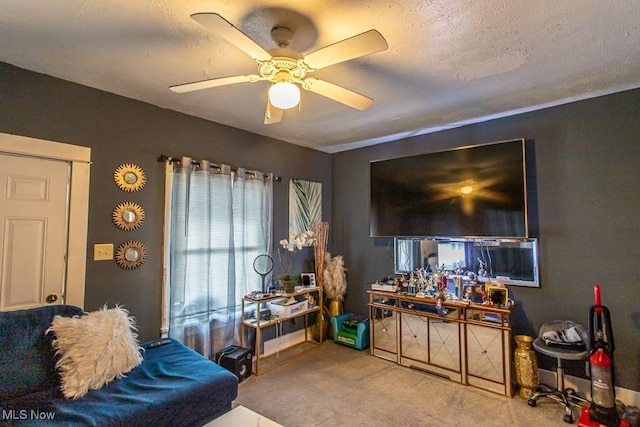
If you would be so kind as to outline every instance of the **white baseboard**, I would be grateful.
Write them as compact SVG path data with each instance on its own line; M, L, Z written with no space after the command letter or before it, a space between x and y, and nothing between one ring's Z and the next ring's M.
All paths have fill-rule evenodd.
M582 396L590 400L591 383L588 379L565 375L564 378L565 388L573 388ZM640 406L640 392L619 387L615 387L615 397L627 406ZM539 376L541 382L550 386L554 386L556 383L556 372L543 369L539 369Z
M263 353L263 357L269 356L285 349L291 346L301 343L305 341L305 333L304 329L301 329L264 342ZM312 333L309 330L308 333Z

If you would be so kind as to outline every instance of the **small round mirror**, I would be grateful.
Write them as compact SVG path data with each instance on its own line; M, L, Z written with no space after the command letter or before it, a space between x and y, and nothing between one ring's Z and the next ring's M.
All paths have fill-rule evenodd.
M146 184L146 177L145 173L138 165L132 164L121 164L114 172L114 182L123 191L131 192L140 190Z
M138 179L135 173L133 172L128 172L124 174L124 181L128 184L134 184Z
M130 210L129 210L122 212L122 217L125 222L129 223L133 223L136 219L137 216L135 212Z
M116 252L116 262L121 268L128 269L134 269L139 267L144 264L147 258L147 251L146 247L142 242L136 241L128 241L119 246Z
M139 258L140 254L137 249L133 248L130 248L126 250L125 255L125 259L128 261L133 262L137 260Z
M119 228L126 231L134 230L142 226L145 218L145 214L143 208L138 204L131 202L123 202L116 206L113 212L112 216L114 224Z

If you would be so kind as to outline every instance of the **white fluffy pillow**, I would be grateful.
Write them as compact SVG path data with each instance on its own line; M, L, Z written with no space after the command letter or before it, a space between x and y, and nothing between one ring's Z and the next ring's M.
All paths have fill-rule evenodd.
M82 316L70 317L55 316L48 331L54 332L56 336L52 344L59 358L56 365L61 375L61 388L65 398L79 398L85 395L89 389L98 389L115 379L122 377L142 362L142 348L138 346L135 322L129 315L128 311L118 306L108 310L106 306L102 309Z

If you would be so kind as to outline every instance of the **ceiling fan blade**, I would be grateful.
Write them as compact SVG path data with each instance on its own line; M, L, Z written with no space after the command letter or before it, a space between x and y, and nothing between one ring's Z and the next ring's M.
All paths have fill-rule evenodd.
M260 80L260 76L254 75L238 75L236 76L224 77L193 82L184 84L174 85L169 87L170 90L177 93L184 93L221 86L246 82L254 82Z
M267 61L273 58L267 51L221 16L215 13L197 13L191 15L191 18L202 25L210 29L217 35L222 37L243 51L256 60Z
M317 50L305 56L304 61L306 65L315 70L356 58L384 50L388 49L388 44L382 35L376 30L370 30L368 31Z
M365 110L373 103L373 99L367 97L358 93L326 81L311 77L304 80L303 83L303 88L310 91L334 100L356 109L359 110Z
M264 124L273 124L281 122L283 116L284 110L277 108L272 105L267 96L267 103L264 120Z

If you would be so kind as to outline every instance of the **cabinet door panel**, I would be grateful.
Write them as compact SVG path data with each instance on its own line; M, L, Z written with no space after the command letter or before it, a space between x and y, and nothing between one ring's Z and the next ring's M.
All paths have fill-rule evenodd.
M471 324L467 324L467 358L468 374L476 376L501 383L504 382L503 345L502 340L502 329L490 328Z
M459 340L460 324L456 322L449 322L436 319L430 319L429 328L429 363L456 371L460 371L460 344Z
M406 357L427 363L428 361L428 318L410 314L401 313L401 327L402 357Z
M397 353L397 328L396 324L397 320L397 315L396 311L374 308L373 325L373 344L374 348L383 350L392 353Z

